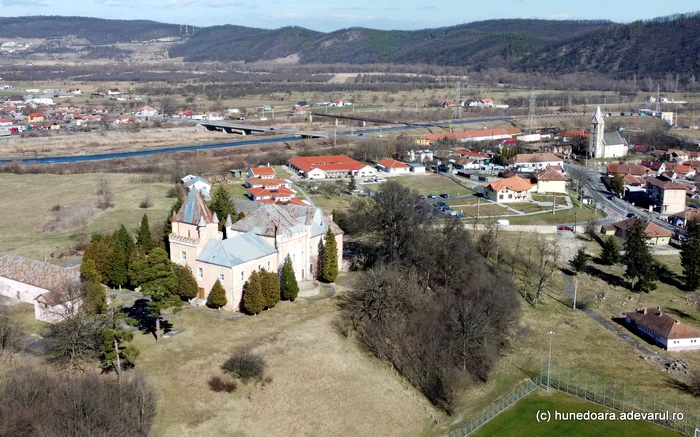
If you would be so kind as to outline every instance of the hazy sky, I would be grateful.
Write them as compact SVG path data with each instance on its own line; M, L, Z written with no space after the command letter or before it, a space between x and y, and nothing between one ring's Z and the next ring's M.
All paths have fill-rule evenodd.
M144 19L201 26L229 24L269 28L296 25L316 30L327 31L356 26L384 29L413 29L454 25L474 21L501 18L596 19L606 19L623 22L694 11L700 8L697 0L674 0L666 2L657 0L589 0L585 1L563 0L445 0L439 2L418 0L189 0L0 0L0 16L45 15L71 15L121 19Z

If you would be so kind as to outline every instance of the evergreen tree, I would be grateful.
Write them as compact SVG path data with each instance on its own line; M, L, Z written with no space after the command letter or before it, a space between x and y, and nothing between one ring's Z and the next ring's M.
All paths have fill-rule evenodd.
M96 268L93 260L87 260L81 264L80 269L81 276L83 281L80 287L82 303L82 310L91 315L97 315L105 313L107 309L106 294L104 287L101 283L101 277Z
M258 314L265 308L266 300L263 294L262 286L259 273L255 270L250 276L244 287L243 298L243 303L245 311L251 314Z
M88 246L85 251L82 260L83 263L92 260L100 276L102 281L107 281L109 276L110 268L110 260L111 244L112 238L108 236L96 238L93 235L93 240Z
M113 287L118 287L120 288L127 283L128 277L128 266L127 268L128 261L121 245L119 244L113 244L110 253L110 259L109 284Z
M177 294L178 280L177 275L173 267L173 263L169 259L167 253L162 249L154 249L147 258L145 267L142 272L141 287L143 294L150 297L149 307L151 317L155 318L156 325L155 329L156 339L159 340L160 336L160 319L162 311L170 308L174 308L176 312L180 309L183 303Z
M188 301L198 296L199 288L195 278L189 266L177 265L176 263L175 266L178 278L178 295L183 299Z
M140 286L143 281L143 273L147 265L145 253L141 252L140 248L136 248L132 253L129 259L129 263L128 274L130 286L134 288Z
M624 182L622 176L618 174L615 174L611 180L610 183L610 187L612 192L619 196L620 195L624 194L625 189L624 184Z
M623 263L627 266L625 276L632 281L633 290L648 292L655 289L657 277L653 258L645 241L643 225L641 219L636 219L632 225L627 229L626 236L626 240L624 245L625 253L623 257Z
M140 228L137 237L136 245L147 255L153 248L153 244L148 218L148 217L145 213L142 218Z
M108 371L113 368L120 378L122 371L134 366L136 357L140 354L136 346L129 343L133 340L133 333L122 328L118 311L113 311L106 319L104 325L100 328L98 332L102 342L100 349L100 363L103 370Z
M571 262L571 265L575 273L584 273L587 268L589 256L582 247L580 248Z
M135 246L134 239L124 225L122 224L118 230L113 237L113 240L118 243L122 248L127 263L130 256Z
M610 236L610 237L602 242L602 248L601 259L603 264L610 265L614 265L620 262L621 258L620 252L620 248L616 241L614 236Z
M686 239L682 242L682 246L680 254L686 286L688 290L695 291L700 285L700 224L695 220L688 222Z
M208 296L207 303L208 306L219 309L227 304L226 292L224 288L221 284L219 280L217 279L212 288Z
M226 218L230 213L232 219L237 216L237 213L234 206L233 207L232 199L227 189L220 183L212 192L212 199L209 205L210 210L214 213L216 213L219 220L219 231L223 230Z
M352 192L357 189L357 186L356 181L354 175L351 175L349 179L348 188L349 191Z
M280 284L278 274L274 272L269 272L263 269L260 273L261 282L263 294L265 297L265 308L272 308L280 301Z
M297 298L299 290L292 263L291 258L288 253L283 264L281 279L281 295L283 299L293 301Z
M325 241L323 246L322 261L322 270L321 279L326 282L334 282L338 275L339 271L338 264L337 243L334 234L329 226L325 236Z

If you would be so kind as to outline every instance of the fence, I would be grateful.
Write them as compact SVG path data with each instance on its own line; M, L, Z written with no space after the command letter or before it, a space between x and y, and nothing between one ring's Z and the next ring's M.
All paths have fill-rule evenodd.
M546 388L549 374L549 384L551 388L595 403L620 412L660 413L644 420L656 423L680 433L690 436L694 435L694 430L700 426L700 405L686 401L679 403L678 399L670 400L661 396L653 390L642 390L631 384L618 381L612 378L598 375L589 371L553 364L549 373L547 363L543 361L539 379ZM683 414L681 419L678 413Z
M450 433L448 437L463 437L467 436L511 406L535 390L540 386L539 378L535 377L534 379L528 380L525 384L508 394L499 398L493 403L489 409L476 417L469 420L469 421Z

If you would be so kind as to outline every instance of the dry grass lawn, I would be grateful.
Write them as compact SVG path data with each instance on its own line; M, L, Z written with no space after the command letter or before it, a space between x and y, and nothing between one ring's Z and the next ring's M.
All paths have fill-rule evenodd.
M431 173L416 174L391 177L390 179L398 182L410 188L415 190L424 195L433 194L438 195L444 193L453 196L463 196L473 194L474 191L458 184L447 177ZM370 185L371 188L375 188Z
M136 342L142 352L137 366L149 374L162 396L153 436L217 436L224 435L247 436L393 436L420 435L428 425L432 409L419 395L392 372L389 367L361 349L354 340L343 338L334 331L331 324L335 311L335 301L331 300L313 302L281 303L271 311L236 321L220 320L197 310L189 310L174 316L171 320L176 328L185 328L185 332L156 344L151 335L137 335ZM208 388L207 381L211 376L221 374L220 367L234 349L249 346L264 356L272 382L264 386L252 383L239 385L235 393L215 393Z
M148 214L151 223L163 221L174 200L165 196L172 184L161 182L141 182L150 175L92 173L88 174L58 175L48 174L30 175L0 174L0 181L4 192L0 199L0 208L3 212L0 222L0 252L10 252L38 259L43 259L43 241L45 241L47 257L53 252L56 260L60 253L68 253L74 238L79 234L110 233L116 230L122 223L131 231L136 230L144 213ZM100 179L108 180L115 194L115 206L105 211L101 211L84 227L51 233L43 231L45 225L53 216L50 210L56 205L71 206L95 196ZM139 204L145 197L149 197L153 203L153 207L146 209L139 208Z

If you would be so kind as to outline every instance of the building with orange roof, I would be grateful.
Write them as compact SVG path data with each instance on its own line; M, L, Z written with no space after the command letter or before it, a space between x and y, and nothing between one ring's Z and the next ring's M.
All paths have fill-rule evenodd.
M462 132L446 133L425 135L424 138L425 139L432 143L444 140L460 142L468 142L491 141L503 139L511 139L515 135L519 134L521 130L512 128L504 129L500 128L498 129L487 129Z
M345 155L329 155L327 156L296 156L288 160L288 166L303 177L310 179L318 179L341 178L350 176L363 177L376 176L376 170L372 167L355 160Z
M531 200L531 192L536 185L531 183L529 179L522 178L516 175L510 177L497 180L484 184L484 196L497 203L502 203L523 202Z
M244 178L244 186L247 188L260 188L273 189L283 187L287 188L291 188L292 183L289 180L281 178L274 177L272 178Z
M662 312L660 307L655 308L644 308L638 311L626 313L626 323L629 328L650 339L656 344L669 351L692 350L700 349L700 333L695 329L683 324L676 319Z
M251 167L247 172L247 178L275 178L275 171L273 167L267 166L255 167Z
M566 194L566 177L559 169L559 167L554 167L550 166L544 169L536 170L533 174L533 178L537 181L536 190L537 193L559 193Z
M650 245L668 245L672 236L671 232L650 221L644 221L640 218L631 218L618 222L612 223L612 225L615 229L615 235L623 240L626 239L627 231L637 222L641 222L644 236L647 244Z
M377 162L377 166L378 170L391 174L395 174L410 173L412 167L402 162L398 161L394 159L386 159L381 161Z
M507 161L512 166L515 171L522 172L532 172L538 169L544 169L551 166L554 167L563 167L563 159L551 153L545 152L536 152L538 153L526 154L519 154Z

